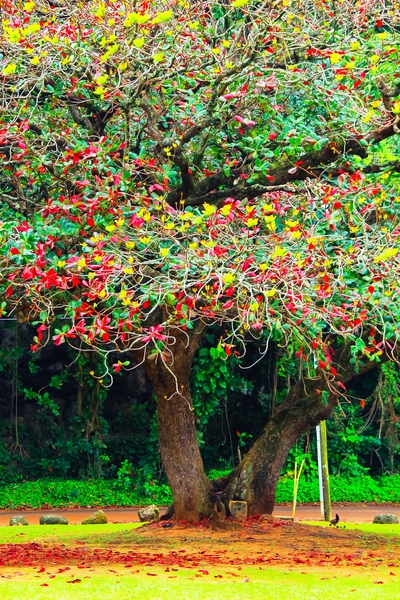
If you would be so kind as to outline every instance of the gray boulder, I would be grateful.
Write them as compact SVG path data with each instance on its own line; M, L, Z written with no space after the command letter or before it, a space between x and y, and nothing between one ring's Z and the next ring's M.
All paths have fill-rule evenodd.
M68 525L68 521L64 516L54 515L42 515L40 518L40 525Z
M82 524L104 524L108 523L108 520L106 515L103 510L98 510L98 511L88 517L82 521Z
M379 514L374 517L373 522L375 524L397 524L400 522L399 521L396 515L390 514Z
M150 505L140 510L139 509L138 514L139 518L141 522L148 521L154 521L159 519L159 510L157 506L153 505Z
M11 517L9 525L12 526L27 526L30 524L24 516L14 516L12 517Z

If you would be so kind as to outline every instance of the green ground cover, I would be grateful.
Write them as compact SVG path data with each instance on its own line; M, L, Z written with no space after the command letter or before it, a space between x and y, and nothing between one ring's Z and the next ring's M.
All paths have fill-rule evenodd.
M59 508L70 506L138 506L155 503L164 507L173 501L168 486L155 483L148 494L140 494L134 487L134 481L122 488L117 480L92 479L83 481L71 480L54 480L47 479L0 485L0 509ZM361 476L351 480L341 477L331 477L331 498L333 502L400 502L400 475L387 475L378 479L367 476ZM300 479L297 499L299 503L319 502L319 486L318 479L308 480ZM277 485L276 503L293 502L293 478L283 477ZM214 478L227 474L227 471L213 471L210 475Z
M332 573L321 570L314 572L296 572L285 569L269 568L263 571L256 567L242 568L239 578L226 573L226 568L210 569L209 574L197 577L190 571L180 570L172 575L163 569L151 567L152 576L148 576L149 569L144 568L133 574L119 568L107 573L95 568L86 579L80 573L73 571L68 575L62 574L50 580L48 574L34 575L26 569L17 569L21 575L14 575L14 571L8 571L12 579L1 579L0 584L0 599L25 600L29 598L33 600L48 600L53 597L59 600L86 599L129 600L133 599L150 600L234 600L248 600L261 599L274 600L287 599L289 595L292 600L350 599L359 600L393 599L398 597L399 587L395 577L390 577L387 569L381 572L367 573L358 572L338 575L332 578ZM74 584L70 583L75 577L81 580ZM49 584L42 588L43 583Z

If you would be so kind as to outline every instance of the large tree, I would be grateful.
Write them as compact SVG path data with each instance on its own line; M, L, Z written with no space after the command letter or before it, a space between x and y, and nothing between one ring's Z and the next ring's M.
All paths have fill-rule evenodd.
M271 339L298 362L299 377L244 460L228 478L213 485L229 498L247 499L252 513L271 511L280 470L297 436L328 416L355 371L362 372L393 351L397 343L399 278L396 137L400 130L399 50L395 8L390 2L334 2L233 0L182 1L30 1L4 0L1 7L0 62L0 199L1 205L0 242L2 310L38 324L35 350L51 340L107 354L115 350L129 352L150 376L157 397L161 455L174 498L176 517L194 520L210 512L210 483L205 475L196 436L189 381L192 360L207 326L216 322L223 327L218 352L227 361L232 352L242 355L253 338L263 340L265 354ZM52 322L59 315L70 317L70 322L54 332ZM125 358L114 365L114 371L133 367Z

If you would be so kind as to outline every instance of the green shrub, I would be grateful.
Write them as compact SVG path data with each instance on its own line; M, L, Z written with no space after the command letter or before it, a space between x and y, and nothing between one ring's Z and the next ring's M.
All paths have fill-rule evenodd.
M108 507L141 506L153 503L164 507L172 502L172 496L168 486L153 480L144 485L121 487L119 480L101 480L91 479L83 481L67 480L45 480L0 485L0 509L57 508L72 506ZM337 476L331 477L331 498L333 502L372 502L385 503L389 502L400 503L400 475L386 475L376 479L366 476L350 479ZM300 479L297 498L299 503L319 502L319 487L318 478L311 481ZM293 478L282 477L277 486L276 503L290 503L293 499ZM229 470L213 470L209 474L212 479L229 475Z

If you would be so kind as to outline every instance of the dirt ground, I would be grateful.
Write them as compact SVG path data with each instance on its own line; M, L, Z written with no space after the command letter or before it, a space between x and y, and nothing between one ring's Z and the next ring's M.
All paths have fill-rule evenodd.
M376 514L383 513L389 513L396 514L400 520L400 505L392 504L379 505L371 503L367 504L360 504L351 503L347 504L336 504L332 505L332 514L339 513L341 522L371 522ZM24 515L28 520L31 525L39 524L40 516L44 514L61 514L67 518L70 524L77 524L81 523L83 519L93 514L96 509L92 508L70 509L50 509L30 510L0 511L0 526L8 526L11 517L15 515ZM130 523L139 520L137 507L130 508L103 508L107 516L110 523L122 522ZM321 512L319 504L312 505L298 505L296 512L296 520L317 521L321 519ZM276 505L273 515L287 517L292 515L292 505ZM161 515L164 509L160 507Z
M95 535L82 541L69 544L23 543L24 532L20 533L21 543L0 545L0 567L32 567L42 569L59 566L60 573L70 569L88 569L98 566L118 565L130 569L164 566L172 572L180 567L193 568L200 574L205 573L209 567L232 568L235 573L240 572L241 568L250 565L257 566L261 569L271 566L293 568L297 570L321 567L330 568L333 576L350 567L362 570L383 567L391 569L400 569L400 536L389 537L330 527L314 527L286 521L261 522L254 520L241 524L239 531L228 532L212 531L209 525L191 526L176 524L166 530L160 522L137 529L128 529L120 533Z

